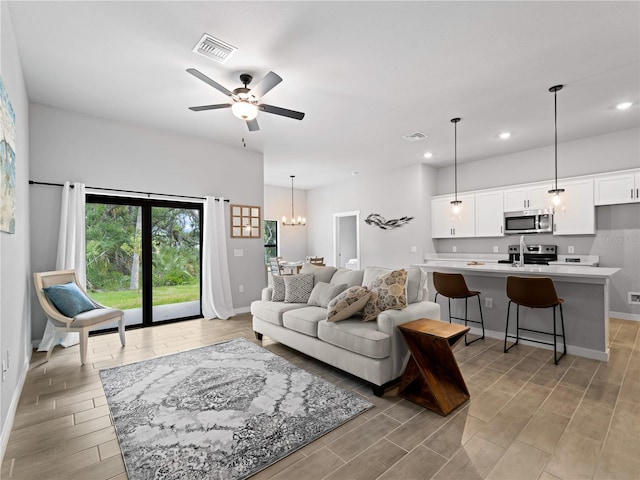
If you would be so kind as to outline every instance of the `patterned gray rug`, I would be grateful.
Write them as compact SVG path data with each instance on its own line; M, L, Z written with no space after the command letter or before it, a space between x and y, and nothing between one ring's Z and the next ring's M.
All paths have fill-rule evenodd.
M99 371L130 479L214 479L227 480L247 478L369 409L373 405L354 394L343 390L291 364L282 358L245 339L235 339L230 341L176 354Z

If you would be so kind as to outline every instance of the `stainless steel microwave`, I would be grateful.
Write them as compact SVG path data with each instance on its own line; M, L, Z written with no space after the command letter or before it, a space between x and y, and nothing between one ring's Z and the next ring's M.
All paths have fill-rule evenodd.
M550 233L553 232L553 210L540 210L529 210L513 212L505 212L504 217L504 230L506 234Z

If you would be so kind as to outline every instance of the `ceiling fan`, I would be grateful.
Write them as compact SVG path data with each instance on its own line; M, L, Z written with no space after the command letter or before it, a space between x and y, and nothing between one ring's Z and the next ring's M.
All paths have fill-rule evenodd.
M206 105L188 108L193 111L199 111L231 108L235 116L246 121L249 131L256 131L260 129L256 118L258 110L299 120L303 119L305 115L304 113L262 103L258 103L262 97L282 81L281 77L271 71L254 87L250 89L247 87L251 82L253 78L250 74L244 73L240 75L240 81L245 85L231 91L211 79L194 68L188 68L187 72L231 98L234 103Z

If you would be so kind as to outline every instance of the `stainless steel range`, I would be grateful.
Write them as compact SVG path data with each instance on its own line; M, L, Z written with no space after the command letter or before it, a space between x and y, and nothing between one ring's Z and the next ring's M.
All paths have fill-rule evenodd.
M557 245L525 245L524 260L524 264L547 265L551 261L557 261ZM509 259L499 260L499 263L508 263L512 264L520 261L520 245L511 245L508 247Z

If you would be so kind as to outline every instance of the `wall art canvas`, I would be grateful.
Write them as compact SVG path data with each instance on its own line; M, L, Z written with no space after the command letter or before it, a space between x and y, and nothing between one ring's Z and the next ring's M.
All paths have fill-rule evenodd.
M3 82L0 77L0 231L11 233L15 233L15 161L16 157L15 152L16 145L15 138L15 114Z

